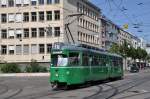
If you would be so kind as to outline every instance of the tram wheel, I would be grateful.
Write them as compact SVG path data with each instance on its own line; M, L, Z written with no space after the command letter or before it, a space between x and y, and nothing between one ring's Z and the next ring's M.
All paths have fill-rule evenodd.
M58 88L59 88L57 83L52 83L52 85L51 85L53 90L58 90Z

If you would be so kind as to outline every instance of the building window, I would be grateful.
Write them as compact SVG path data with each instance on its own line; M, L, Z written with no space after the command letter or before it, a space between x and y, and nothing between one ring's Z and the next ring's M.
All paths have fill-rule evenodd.
M79 5L80 5L78 1L77 3L77 12L79 12Z
M54 27L54 28L55 33L54 31L55 35L54 33L55 37L59 37L60 35L60 27Z
M8 5L9 7L13 7L14 5L14 0L8 0Z
M46 31L47 35L47 37L51 37L52 35L52 27L47 27Z
M17 14L13 17L15 17L15 21L18 22L22 22L22 14L20 13L15 13Z
M39 12L39 21L44 21L44 12Z
M39 0L39 5L44 5L44 0Z
M37 13L35 12L31 12L31 21L35 22L36 20L37 22Z
M38 49L37 51L37 45L36 44L32 44L31 47L31 54L37 54Z
M55 15L55 20L60 20L60 11L54 11Z
M21 29L17 29L16 32L16 38L20 38L18 39L22 38L22 30Z
M5 45L1 45L1 53L2 55L6 55L7 53L7 46Z
M15 2L17 7L20 7L22 4L22 0L14 0L17 2Z
M13 45L10 45L9 48L9 54L12 55L14 54L14 51L15 49Z
M39 37L44 37L45 35L45 29L43 28L39 28Z
M14 13L10 13L9 15L8 13L8 21L10 22L14 22L15 20L15 14Z
M7 39L7 30L1 30L1 38L3 39Z
M53 44L47 44L47 53L51 53L52 45Z
M30 13L26 12L24 13L23 14L23 21L25 22L29 22L29 14Z
M6 7L7 5L7 1L5 0L1 0L1 7Z
M21 55L22 53L22 46L20 45L16 45L16 53L17 55Z
M52 19L52 11L48 11L46 12L47 16L47 21L51 21Z
M30 2L29 0L23 0L23 6L27 6L31 3Z
M15 36L15 31L13 29L9 29L11 30L8 30L8 35L10 39L13 39Z
M32 28L31 30L32 36L30 37L36 38L37 36L37 29L36 28Z
M7 21L7 14L1 14L1 21L2 23L6 23Z
M40 54L44 54L45 52L45 48L44 44L39 44L39 52Z
M29 54L29 45L24 45L23 48L23 54L25 55Z
M37 0L31 0L31 5L33 5L33 6L37 4Z
M47 4L52 4L52 0L47 0Z
M54 0L55 5L56 4L59 4L60 2L60 0Z
M24 38L29 38L29 29L24 29Z

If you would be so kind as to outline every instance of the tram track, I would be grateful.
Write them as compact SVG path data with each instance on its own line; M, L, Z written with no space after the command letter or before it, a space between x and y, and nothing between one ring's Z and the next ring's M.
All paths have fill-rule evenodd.
M10 89L11 90L14 90L8 87L10 86L8 86L4 84L0 84L0 88L3 89L0 93L0 95L3 95L8 93ZM1 99L11 99L15 96L16 96L22 92L24 90L22 89L17 89L17 91L16 92L9 95Z
M57 91L49 90L51 91L46 91L35 93L24 95L18 97L14 97L10 99L37 99L42 97L54 95L65 92L64 90Z
M99 90L95 93L89 96L82 98L85 99L90 99L95 96L96 96L102 92L103 88L102 86L97 86Z
M3 99L11 99L19 94L24 90L22 89L18 89L18 91L17 91L11 95L8 96Z
M117 99L125 99L137 96L148 94L150 94L150 92L145 92L143 93L135 94L122 97L116 98ZM143 98L146 99L150 99L150 97L148 98Z
M103 99L109 99L114 97L115 96L125 92L126 91L130 90L128 89L132 89L132 88L140 85L146 83L146 81L150 81L147 79L141 79L141 80L137 82L138 81L134 81L127 83L123 84L119 86L110 85L106 84L104 84L110 86L108 87L112 87L112 88L102 92L101 95L97 96L99 97L103 97L102 98ZM95 99L101 99L101 98L94 98Z
M0 85L0 89L3 91L0 91L0 95L4 94L4 93L8 92L8 86L1 84Z
M124 84L122 84L118 86L107 84L101 84L109 87L111 87L109 89L102 91L104 90L100 90L94 94L90 96L82 98L85 99L110 99L117 95L118 95L125 92L125 91L129 91L128 90L133 88L134 87L138 86L147 82L148 81L150 81L146 78L141 78L140 80L139 78L137 82L137 79L135 79L132 81L128 82ZM122 99L124 98L120 98L118 99ZM143 94L145 93L140 93Z
M115 98L118 99L125 99L133 97L142 95L146 94L150 94L150 92L141 92L137 90L136 92L135 90L136 93L131 95L128 95L123 97ZM144 83L144 81L140 83L142 84L140 84L138 86L143 84L149 82L150 80L146 80ZM145 99L150 99L150 97L148 98ZM131 90L130 92L132 92ZM135 87L136 87L136 86L135 85ZM134 91L133 91L133 92L134 92Z

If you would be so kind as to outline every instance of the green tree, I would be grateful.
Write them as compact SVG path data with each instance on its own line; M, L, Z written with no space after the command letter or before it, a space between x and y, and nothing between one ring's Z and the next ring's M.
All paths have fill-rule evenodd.
M128 56L129 50L128 46L130 45L126 42L126 39L122 45L120 45L120 50L119 48L120 55L121 55L125 58Z
M118 44L113 44L109 50L110 53L115 53L120 54L119 50L120 48Z
M148 54L146 50L144 49L140 50L142 51L142 54L141 59L144 61L146 61Z

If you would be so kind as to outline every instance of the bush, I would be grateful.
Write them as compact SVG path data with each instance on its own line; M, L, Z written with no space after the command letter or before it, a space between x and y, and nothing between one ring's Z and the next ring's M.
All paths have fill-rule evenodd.
M6 63L8 64L3 64L1 67L1 72L6 73L20 73L21 71L21 70L17 64L13 63L8 63L10 64Z
M1 72L1 68L3 65L4 64L0 64L0 74Z
M30 73L41 72L47 72L47 68L45 67L39 66L39 64L35 61L37 60L32 60L29 66L26 66L25 71Z

